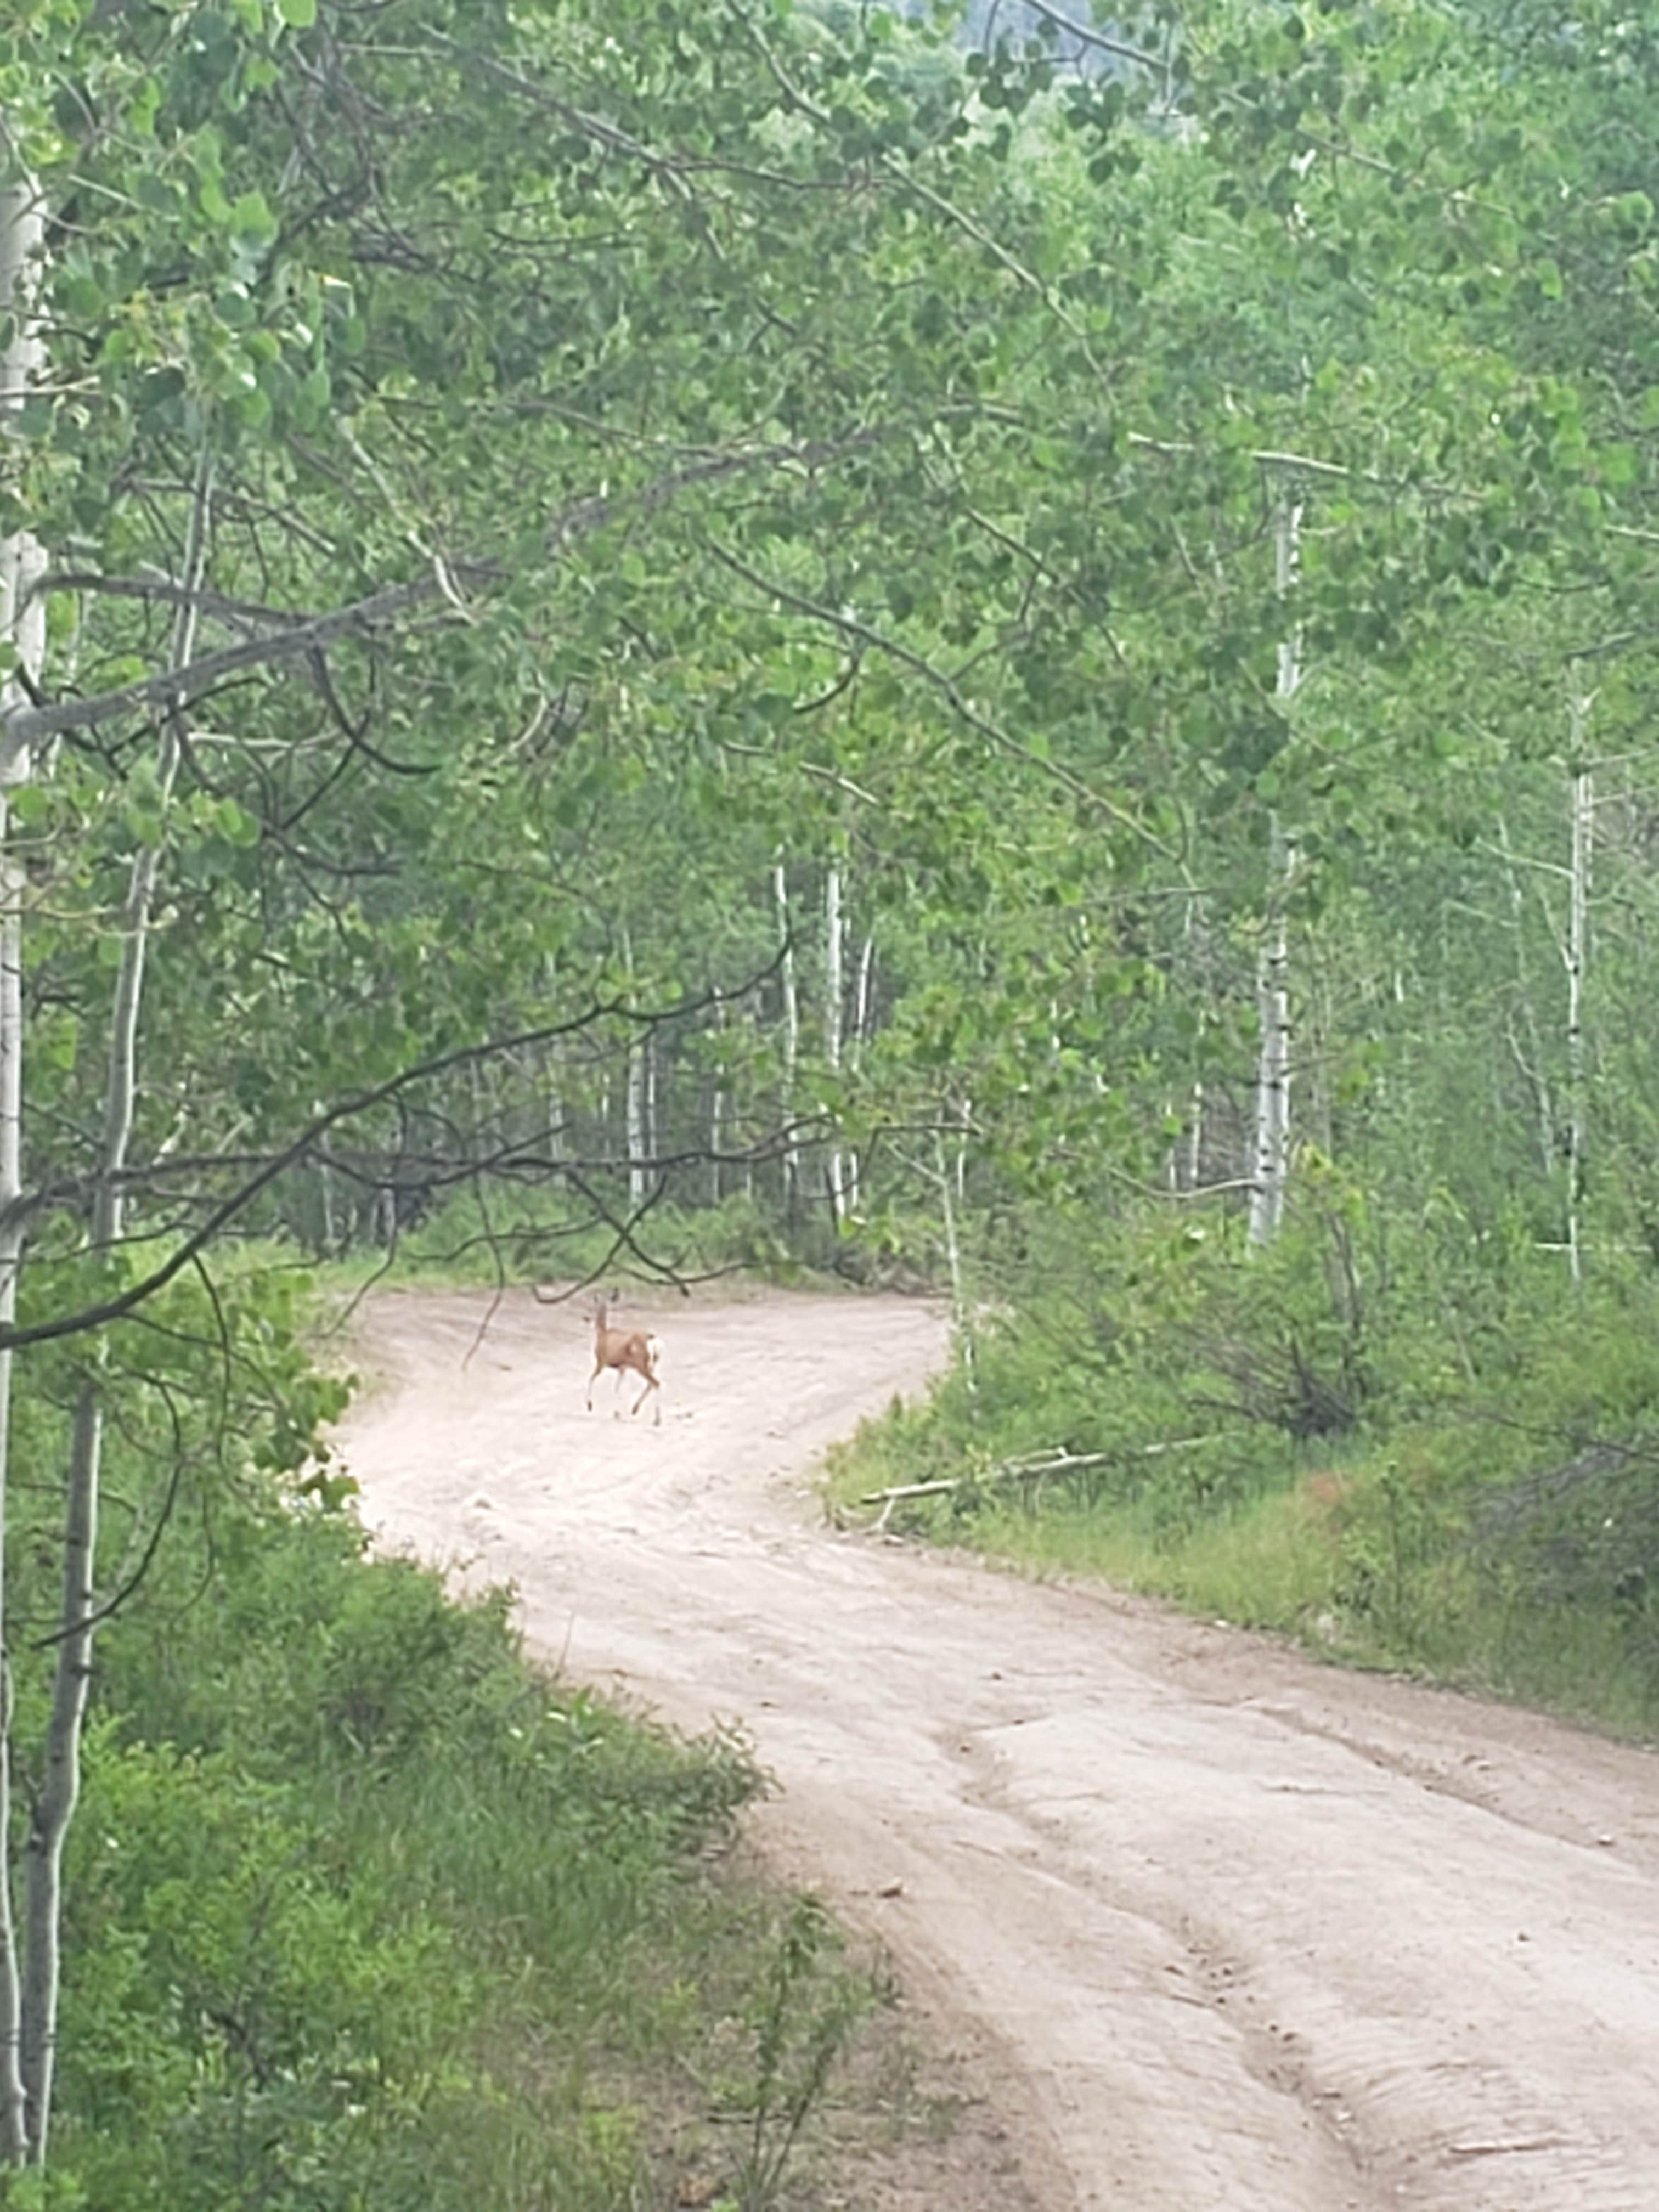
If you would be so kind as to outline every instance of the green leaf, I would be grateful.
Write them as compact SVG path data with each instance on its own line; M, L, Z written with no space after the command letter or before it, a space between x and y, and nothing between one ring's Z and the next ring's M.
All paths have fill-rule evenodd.
M279 19L290 28L301 29L312 27L317 21L317 0L276 0L276 10Z
M52 810L52 799L49 792L38 785L21 784L13 787L8 796L8 806L12 820L21 827L36 827L48 817ZM10 646L0 647L0 674L3 674L15 662L15 656Z
M260 829L259 821L232 799L228 798L218 801L215 810L215 826L228 842L240 848L250 848L259 842Z
M275 236L276 228L276 220L262 192L252 191L240 195L229 211L231 226L240 235L267 241Z

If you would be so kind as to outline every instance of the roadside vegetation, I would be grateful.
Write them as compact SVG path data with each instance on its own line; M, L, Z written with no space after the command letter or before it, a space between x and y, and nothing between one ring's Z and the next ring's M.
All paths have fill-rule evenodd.
M837 1510L1049 1572L1100 1576L1207 1615L1286 1634L1334 1661L1419 1673L1638 1735L1659 1732L1659 1291L1645 1264L1609 1272L1577 1296L1520 1224L1500 1256L1448 1220L1436 1260L1408 1249L1385 1265L1378 1243L1322 1219L1292 1223L1269 1256L1247 1255L1242 1220L1196 1224L1163 1214L1103 1231L1049 1223L1018 1268L986 1255L980 1281L997 1286L965 1329L957 1364L925 1403L892 1411L832 1455L828 1490ZM921 1496L871 1497L927 1483L949 1486Z
M686 2202L761 2212L805 2156L822 2159L822 2104L839 2066L884 2008L888 1990L812 1902L771 1890L732 1853L741 1811L765 1785L744 1743L723 1735L689 1742L536 1671L518 1648L507 1590L459 1606L416 1564L367 1558L342 1480L313 1462L301 1486L244 1461L211 1497L180 1504L133 1602L103 1638L70 1859L59 2124L52 2168L0 2183L0 2202L66 2212L222 2212L233 2206L428 2212L595 2212ZM110 1491L120 1501L142 1486L138 1438L114 1455ZM893 2074L868 2105L879 2126L899 2091ZM274 1423L264 1422L256 1456L283 1455ZM337 1386L316 1383L316 1410L332 1410Z

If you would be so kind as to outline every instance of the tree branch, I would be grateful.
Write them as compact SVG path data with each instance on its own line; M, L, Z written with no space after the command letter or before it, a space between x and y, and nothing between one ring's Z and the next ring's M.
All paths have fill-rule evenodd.
M668 1018L679 1018L746 997L775 967L775 959L736 989L713 988L667 1009L641 1010L620 1000L592 1000L581 1013L558 1022L454 1049L422 1060L314 1115L294 1140L266 1157L181 1240L166 1261L124 1291L93 1306L27 1326L0 1326L0 1352L83 1334L127 1316L172 1281L277 1178L314 1152L330 1129L395 1099L415 1086L472 1064L581 1033L603 1019L617 1019L648 1030ZM503 1149L496 1171L544 1166L547 1171L580 1175L586 1163L538 1162L524 1152L514 1158ZM0 1233L21 1206L32 1208L39 1200L32 1195L0 1217ZM168 1164L155 1164L149 1172L153 1177ZM478 1163L472 1162L461 1173L476 1174ZM607 1169L616 1163L604 1160L592 1164ZM667 1156L659 1165L674 1164Z
M240 671L311 653L337 639L384 629L411 609L442 595L436 575L388 587L326 614L295 621L290 628L197 657L183 665L88 698L64 700L12 711L0 726L0 775L3 775L21 752L45 738L69 731L91 729L125 714L182 706Z
M45 739L68 731L92 729L121 715L182 706L239 672L317 653L337 640L386 629L413 610L437 600L454 605L456 582L500 582L506 573L498 563L434 560L431 574L382 589L325 614L293 618L287 628L198 657L184 665L91 697L18 705L0 719L0 776L3 776L24 751ZM624 513L652 514L692 487L760 468L813 468L884 442L901 431L901 424L869 427L835 440L745 447L675 471L631 493L599 494L577 501L553 521L546 535L550 551L561 552Z
M459 1048L417 1064L315 1115L296 1138L273 1155L209 1212L204 1221L185 1238L162 1264L120 1294L79 1311L22 1327L0 1327L0 1352L88 1332L129 1315L168 1284L213 1242L214 1238L282 1174L302 1160L330 1129L392 1099L414 1085L495 1055L577 1033L607 1015L626 1016L630 1010L619 1003L592 1004L583 1013L570 1019L475 1046Z

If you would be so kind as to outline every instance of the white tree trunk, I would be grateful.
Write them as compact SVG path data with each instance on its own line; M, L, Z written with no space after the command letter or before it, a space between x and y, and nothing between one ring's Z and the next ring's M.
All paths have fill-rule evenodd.
M824 1020L826 1061L832 1073L839 1073L842 1062L843 1033L845 925L842 909L842 880L840 865L832 860L827 871L825 894L825 949ZM843 1218L846 1206L846 1163L838 1143L831 1147L829 1158L829 1188L832 1212L838 1224Z
M644 1206L648 1193L647 1109L647 1078L646 1061L649 1041L647 1036L635 1038L629 1047L626 1077L626 1135L630 1211L636 1212Z
M957 1212L952 1187L957 1176L962 1154L959 1149L957 1165L947 1164L942 1133L935 1132L935 1172L939 1188L956 1340L969 1390L976 1392L975 1353L971 1316L967 1299Z
M875 952L873 934L866 934L860 958L854 1020L854 1036L860 1047L869 1041L873 1012L872 992Z
M1283 1217L1290 1156L1291 1009L1286 898L1296 866L1296 849L1276 811L1270 822L1267 910L1257 981L1261 1037L1257 1071L1248 1243L1252 1249L1262 1249L1276 1237ZM1295 590L1302 508L1286 495L1280 498L1276 521L1276 583L1281 599L1288 601ZM1279 647L1276 696L1287 710L1300 683L1300 636L1293 622Z
M0 1324L13 1322L24 1238L21 1217L23 1015L21 981L21 903L25 877L9 837L9 793L29 773L28 756L9 750L0 768ZM10 422L44 364L44 348L31 313L36 259L44 246L44 211L32 179L22 173L0 190L0 317L9 315L9 337L0 354L0 452L9 444ZM9 1668L0 1664L0 2156L15 2166L27 2154L27 2120L21 2061L21 1996L14 1911L11 1855L11 1702ZM37 680L42 670L45 645L44 602L30 599L31 586L46 566L44 548L25 530L0 541L0 642L10 647L19 666ZM12 1353L0 1349L0 1653L8 1647L3 1610L5 1506L8 1483ZM15 674L0 671L0 720L27 696ZM4 117L0 115L0 161L9 162L12 149Z
M1206 1100L1203 1076L1195 1072L1191 1081L1182 1138L1177 1149L1176 1188L1189 1194L1199 1189L1202 1178ZM1206 1016L1206 979L1207 966L1207 939L1201 903L1194 897L1187 902L1183 931L1191 988L1197 1002L1197 1024L1194 1055L1201 1066Z
M326 1256L337 1257L339 1250L338 1224L333 1171L325 1158L318 1165L318 1180L320 1214L320 1232L323 1249ZM314 1111L321 1112L320 1104Z
M561 1040L552 1037L544 1049L542 1067L544 1108L544 1139L550 1160L556 1163L565 1158L568 1131L567 1109L564 1085L564 1060ZM556 962L550 954L545 958L545 981L550 1000L556 1002L558 980Z
M781 861L774 869L774 892L781 948L780 967L784 1032L782 1109L786 1127L793 1126L799 1045L799 1012L787 878ZM799 1188L799 1155L792 1136L786 1144L783 1158L784 1194L787 1206L793 1213Z
M40 1788L33 1808L27 1847L27 1893L21 2055L33 2163L45 2164L51 2118L61 1972L62 1858L79 1793L81 1742L92 1668L103 1413L100 1346L81 1389L72 1425L64 1522L64 1554L56 1665ZM159 846L145 846L132 859L124 911L106 1080L100 1178L92 1208L92 1243L101 1250L115 1249L124 1233L125 1206L119 1180L126 1164L137 1105L138 1033L149 936L161 855ZM191 596L199 592L205 560L210 508L210 465L204 456L198 469L189 525L182 586ZM156 775L163 811L170 796L180 759L182 708L162 722ZM182 668L194 653L197 609L186 599L175 619L171 665Z
M711 1087L709 1114L708 1195L711 1203L718 1207L722 1197L721 1155L724 1130L725 1093L717 1073Z
M646 1158L653 1162L660 1158L663 1152L660 1115L662 1064L654 1031L647 1031L642 1043L644 1074L643 1097L645 1144Z
M623 1141L628 1166L629 1211L636 1214L647 1201L648 1182L645 1164L648 1151L647 1124L647 1079L644 1055L647 1036L631 1034L626 1049L623 1089ZM634 960L630 931L624 927L622 933L622 947L632 996Z
M725 1085L725 1045L730 1022L728 1006L723 997L716 1006L715 1024L719 1043L710 1085L708 1187L710 1201L717 1206L722 1200L724 1187L722 1153L725 1145L730 1104Z
M739 1018L743 1065L752 1066L756 1054L757 1040L756 1032L760 1016L758 1006L753 1001L747 1001L740 1010ZM743 1148L742 1190L745 1202L752 1205L755 1198L756 1181L754 1156L749 1144L745 1139Z
M1567 1045L1569 1102L1566 1226L1571 1278L1575 1285L1582 1285L1583 1272L1582 1242L1588 1134L1588 1111L1584 1010L1584 994L1589 951L1589 903L1594 830L1594 778L1583 750L1590 696L1583 690L1576 667L1571 673L1570 749L1571 855L1566 961L1568 986Z
M858 963L851 1036L854 1062L860 1060L870 1036L873 1015L872 993L875 951L873 934L866 933ZM848 1203L855 1213L860 1204L862 1164L860 1153L855 1149L848 1155Z
M1177 1186L1188 1194L1195 1192L1201 1184L1206 1102L1205 1087L1201 1079L1194 1079L1189 1092L1187 1122Z

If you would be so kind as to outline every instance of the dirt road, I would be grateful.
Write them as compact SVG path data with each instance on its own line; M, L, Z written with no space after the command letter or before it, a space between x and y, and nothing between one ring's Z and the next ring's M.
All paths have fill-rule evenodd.
M609 1378L585 1413L586 1333L580 1315L513 1294L475 1348L483 1297L389 1294L376 1301L359 1356L386 1379L351 1419L345 1446L371 1527L472 1577L516 1582L531 1638L576 1676L623 1686L680 1726L740 1717L783 1793L762 1817L769 1847L892 1948L911 1987L971 2039L1000 2081L1033 2198L1044 2207L1194 2212L1659 2212L1659 1759L1478 1702L1321 1668L1255 1639L1108 1595L1041 1585L823 1524L809 1480L816 1455L896 1392L914 1391L944 1351L940 1321L914 1302L774 1294L645 1315L665 1340L664 1424L612 1420Z

